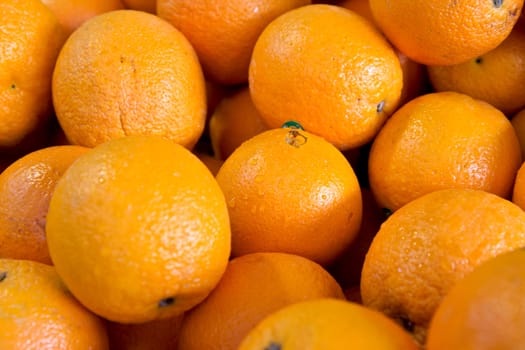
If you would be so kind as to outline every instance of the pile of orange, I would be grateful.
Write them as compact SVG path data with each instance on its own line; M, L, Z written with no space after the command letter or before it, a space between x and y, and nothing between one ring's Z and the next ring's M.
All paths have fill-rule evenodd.
M34 347L110 349L248 350L307 349L516 349L523 343L525 274L520 266L525 260L525 47L524 0L411 1L407 0L181 0L4 0L0 2L0 334L0 349L23 349L28 342Z

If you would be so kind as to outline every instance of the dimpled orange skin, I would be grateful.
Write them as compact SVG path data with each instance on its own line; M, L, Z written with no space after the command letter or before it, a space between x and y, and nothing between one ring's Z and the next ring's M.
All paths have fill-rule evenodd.
M450 1L446 0L415 1L411 0L370 0L370 7L376 22L389 40L402 52L414 61L427 65L443 65L458 64L483 54L495 48L508 36L519 17L523 6L523 0L507 0L503 1L483 0ZM495 3L500 3L499 8Z
M401 105L422 94L428 90L428 79L426 66L416 62L410 59L404 54L394 47L399 59L403 73L403 87L399 105ZM375 24L375 20L370 9L369 0L345 0L336 3L337 5L353 11L364 17Z
M63 30L53 13L38 0L21 1L17 0L2 0L0 4L0 12L2 16L0 27L0 88L0 147L14 147L26 136L41 126L43 122L49 119L52 107L51 100L51 79L54 63L65 38Z
M523 329L525 322L525 309L523 305L523 296L525 292L525 273L523 269L525 262L525 249L521 248L510 252L499 255L487 261L475 269L449 291L437 309L430 326L427 340L426 349L430 350L453 349L476 350L503 349L514 349L519 348L518 344L523 344L525 340Z
M326 297L344 299L344 295L337 281L321 266L310 260L293 254L275 253L252 253L231 260L221 281L206 300L188 312L183 321L178 345L180 349L191 350L236 350L243 338L258 322L271 313L290 304L301 301Z
M44 263L51 264L46 241L45 226L47 213L50 200L57 182L66 170L78 157L86 152L88 148L70 145L64 145L44 148L26 155L12 163L7 169L0 174L0 257L35 260Z
M484 191L463 189L447 189L430 193L412 201L393 213L382 225L374 238L366 256L361 275L361 297L364 305L380 311L412 328L416 339L423 345L429 323L440 302L454 284L463 278L481 263L497 255L525 245L525 212L511 202L493 194Z
M241 344L239 350L281 349L294 350L330 350L353 349L388 350L415 350L419 348L406 331L383 314L354 303L330 298L318 298L318 299L299 302L280 309L263 319L246 337Z
M153 14L131 10L118 10L105 13L88 20L68 38L57 60L52 82L54 104L58 121L71 143L92 147L111 139L129 135L151 134L162 136L190 148L194 146L204 129L206 114L206 94L204 77L195 52L185 37L171 25Z
M138 323L177 315L201 302L218 282L227 265L230 252L230 231L228 213L224 197L212 174L198 158L182 146L156 136L127 136L96 147L78 159L66 172L57 185L49 207L46 229L50 254L59 274L73 294L89 309L109 320L122 323Z
M525 107L525 94L522 88L525 84L525 66L522 61L525 56L525 27L524 23L518 23L507 37L499 46L485 54L458 65L442 66L428 66L428 74L435 91L455 91L464 93L474 98L483 100L493 105L510 117Z
M54 349L58 350L75 349L85 349L102 350L109 349L106 329L103 321L80 304L69 292L52 266L28 260L0 259L0 310L2 310L0 320L0 348L5 350L26 349Z
M316 4L292 10L281 16L268 25L258 39L253 52L249 73L249 85L252 98L264 121L271 128L279 127L288 120L296 120L309 132L321 136L342 150L358 147L370 141L377 133L387 118L397 107L401 96L403 75L399 60L394 50L372 23L361 16L339 6Z
M230 95L223 98L214 111L209 121L209 134L211 143L215 156L224 161L241 143L263 131L269 129L262 121L260 114L257 110L252 101L248 86L238 90Z
M514 178L522 160L519 142L513 127L506 116L501 112L487 103L473 99L467 95L451 92L441 92L423 95L404 105L393 114L374 140L371 147L368 168L370 185L379 205L393 211L417 197L435 190L453 187L485 190L508 199L511 195Z
M206 75L210 79L221 84L229 85L244 83L248 81L248 68L252 51L258 37L264 28L275 18L291 9L310 4L311 0L230 0L226 1L206 0L157 0L157 14L171 23L185 35L195 48Z
M362 215L362 199L358 180L352 168L341 152L326 140L305 131L299 131L300 135L295 141L301 144L295 147L287 142L291 128L278 128L263 132L251 138L236 149L223 164L216 177L227 201L232 229L232 255L237 256L253 252L270 251L292 253L306 257L324 265L332 261L355 237L360 227Z

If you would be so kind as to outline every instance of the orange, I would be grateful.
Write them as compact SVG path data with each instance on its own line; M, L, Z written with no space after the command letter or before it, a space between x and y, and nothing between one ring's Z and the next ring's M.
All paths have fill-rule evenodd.
M344 295L339 285L328 272L319 265L310 260L296 255L281 253L252 253L231 260L222 279L206 300L188 312L185 316L179 336L179 349L192 350L205 350L209 349L236 350L244 336L263 318L273 312L290 304L306 300L324 297L344 299Z
M404 0L370 0L370 7L377 24L392 44L414 61L427 65L445 65L458 64L480 56L495 48L508 36L519 17L523 6L523 0L496 0L492 1L482 0L469 0L461 1L435 0L422 1Z
M0 308L1 312L0 323L0 348L5 350L26 349L55 349L59 350L74 349L109 349L106 329L102 320L82 306L68 291L52 266L28 260L5 259L0 260Z
M209 121L209 132L211 142L215 156L220 159L224 160L242 143L248 139L268 129L268 127L264 124L258 111L252 101L248 87L243 87L232 94L223 98L218 104Z
M131 10L116 10L99 15L85 22L67 40L57 60L52 83L54 104L58 121L71 143L91 147L112 139L130 135L159 135L192 149L203 132L206 115L206 92L204 79L196 54L187 39L175 28L153 14Z
M291 253L303 256L324 265L329 263L343 251L354 239L360 227L362 214L362 203L360 187L354 171L342 153L324 139L302 130L287 127L268 130L253 137L242 144L226 159L216 177L227 201L232 231L232 255L238 256L250 253L267 251Z
M238 350L280 349L297 350L307 349L311 350L374 349L380 350L391 349L415 350L419 348L408 334L401 327L381 313L347 301L323 298L301 302L282 308L263 319L245 338Z
M522 59L525 55L525 25L521 24L515 27L506 39L494 49L484 54L457 65L441 66L428 66L428 74L433 87L437 91L457 91L488 102L509 116L513 115L525 107L525 94L522 88L525 84L525 66Z
M499 254L525 245L525 212L511 202L496 195L479 190L459 189L448 189L432 192L412 201L393 213L381 226L370 246L363 265L361 280L361 293L363 305L378 310L397 320L414 333L415 338L423 345L427 327L438 305L453 285L483 262Z
M268 25L257 40L251 60L249 74L249 85L253 102L261 114L263 121L271 128L279 127L289 119L296 120L307 130L324 138L342 150L359 147L371 141L388 117L398 106L401 94L403 75L399 60L394 50L372 23L356 13L334 5L317 4L306 6L287 12Z
M399 104L401 105L422 94L429 90L427 68L422 64L420 64L410 59L394 47L399 59L403 73L403 87ZM353 11L364 17L374 24L376 23L370 8L369 0L344 0L337 3L337 5Z
M468 188L484 190L507 198L511 195L514 178L522 160L519 141L510 122L502 112L485 102L471 98L467 95L453 92L442 92L423 95L405 104L392 115L372 143L369 158L369 179L371 188L380 206L393 211L421 195L444 188Z
M73 294L89 309L108 320L121 323L140 323L177 315L201 302L216 285L225 270L230 252L230 231L227 207L224 197L215 179L206 166L186 148L158 136L140 135L111 140L92 149L77 159L59 180L49 206L46 228L49 252L59 274Z
M122 0L123 3L127 8L156 14L156 6L157 0Z
M65 33L69 35L88 19L103 13L125 8L120 0L69 0L40 0L51 9L64 29Z
M525 250L523 248L502 254L490 259L476 268L450 290L439 305L431 322L426 346L427 350L448 349L481 350L496 349L516 349L522 347L525 340L523 329L525 322L525 309L523 305L523 296L525 292L525 273L523 269L525 262Z
M513 126L517 136L520 143L522 157L525 161L525 108L524 108L512 116L511 116L510 120L512 125Z
M172 317L161 319L143 323L135 324L125 324L113 322L107 322L107 329L109 340L110 350L171 350L176 349L179 329L182 323L183 314Z
M57 182L69 166L81 155L86 152L88 148L77 146L53 146L29 153L15 161L0 174L0 257L6 258L27 259L49 264L51 263L47 246L45 230L46 218L50 200Z
M523 163L518 170L514 183L512 196L511 200L525 211L525 163Z
M208 79L223 84L236 84L248 82L248 68L252 51L256 41L261 32L273 19L290 10L305 5L310 4L311 0L233 0L225 1L203 0L157 0L157 14L168 21L181 31L188 39L195 49Z
M20 143L27 135L42 127L51 115L51 78L56 58L63 43L65 36L55 15L39 0L2 0L0 4L0 12L2 16L0 27L0 50L1 54L0 65L0 107L0 147L13 147Z
M328 268L328 269L345 290L352 287L359 286L361 276L361 272L365 257L371 243L381 224L386 218L385 214L374 200L372 192L367 188L361 188L363 203L363 214L361 227L355 239L337 258Z

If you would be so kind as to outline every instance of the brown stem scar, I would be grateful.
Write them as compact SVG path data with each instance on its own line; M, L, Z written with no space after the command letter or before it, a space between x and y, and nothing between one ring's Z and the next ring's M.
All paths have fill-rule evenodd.
M294 147L299 147L303 145L307 142L307 137L300 133L298 129L292 129L287 133L286 138L286 142L290 145Z

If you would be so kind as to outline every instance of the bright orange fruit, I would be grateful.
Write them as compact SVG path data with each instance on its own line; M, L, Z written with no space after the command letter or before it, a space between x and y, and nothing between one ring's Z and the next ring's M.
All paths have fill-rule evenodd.
M407 332L383 314L351 302L327 298L320 298L296 303L282 308L263 319L245 338L238 350L280 349L299 350L305 349L316 350L363 349L377 350L390 349L416 350L418 347Z
M226 1L204 0L157 0L157 14L178 28L188 39L197 52L207 78L218 83L229 85L245 83L248 79L248 68L253 48L258 37L264 28L274 19L280 15L292 9L309 4L311 0L230 0Z
M403 74L398 57L392 47L372 23L356 13L334 5L317 4L306 6L287 12L268 25L259 37L252 54L249 75L249 85L252 98L264 121L270 128L277 128L290 119L297 121L308 131L324 138L342 150L359 147L371 141L388 117L397 107L401 97Z
M78 157L86 152L88 148L70 145L47 147L30 153L16 160L0 174L0 257L4 258L25 259L37 261L48 264L52 264L48 250L45 229L47 214L50 200L56 185L64 172Z
M194 50L183 34L168 23L153 14L131 10L118 10L105 13L88 20L69 37L58 57L52 80L53 101L59 123L71 143L92 147L109 140L129 135L159 135L190 148L194 146L204 130L206 115L206 90L202 70Z
M118 323L139 323L175 316L200 303L218 283L227 265L231 247L231 238L228 211L224 197L214 177L205 165L187 149L178 144L160 137L142 135L125 137L109 141L94 148L77 159L59 180L49 206L46 229L49 252L57 271L75 297L96 314Z
M225 97L220 101L210 118L209 123L209 132L211 144L215 155L217 158L224 160L242 143L252 137L268 129L262 120L261 116L252 101L248 87L244 87Z
M105 323L76 300L63 284L54 267L30 260L5 259L0 258L0 308L1 312L0 323L0 348L5 350L26 349L55 349L59 350L78 349L96 349L105 350L109 349Z
M2 0L0 4L0 11L2 18L0 25L0 50L1 54L0 63L0 109L0 148L11 148L16 146L27 136L44 125L52 115L51 92L51 79L54 65L65 38L65 34L55 15L39 0Z
M267 130L253 137L239 146L225 161L217 174L216 178L225 196L228 207L232 233L232 255L237 256L255 252L282 252L301 255L324 265L334 260L355 237L360 227L362 215L362 202L360 186L353 169L341 152L325 139L302 130L290 127Z
M525 66L522 61L525 54L525 24L519 22L504 41L491 51L460 64L443 66L428 66L428 75L433 87L437 91L454 91L466 94L474 98L484 100L504 112L507 116L511 116L525 107L525 93L522 88L525 84Z
M525 309L523 305L523 296L525 292L525 273L523 269L525 262L525 249L522 248L498 255L477 267L450 290L439 305L432 319L428 334L426 349L430 350L451 349L478 350L501 349L515 349L521 346L525 340L523 329L525 322Z
M520 145L514 129L506 116L500 111L486 102L474 99L467 95L453 92L439 92L426 94L414 99L403 106L394 113L373 141L369 155L368 170L370 186L379 205L393 211L424 194L440 189L451 188L469 188L487 191L505 198L510 198L514 179L522 160Z
M207 299L188 312L184 318L179 336L178 348L188 350L210 350L214 349L231 350L236 350L244 337L258 322L271 313L290 304L306 300L327 297L344 299L344 295L338 283L328 272L315 262L297 255L280 253L253 253L232 259L229 264L220 282Z
M480 264L497 255L525 245L525 212L515 204L496 195L484 191L463 189L445 189L426 194L408 203L389 216L375 236L366 255L361 277L361 293L363 305L378 310L397 320L413 333L420 344L424 344L428 326L436 309L444 297L454 285Z
M370 0L370 6L376 22L389 40L402 52L414 61L427 65L445 65L458 64L480 56L497 47L509 34L519 18L523 5L523 0L469 0L459 1L437 0L418 1L408 0Z

